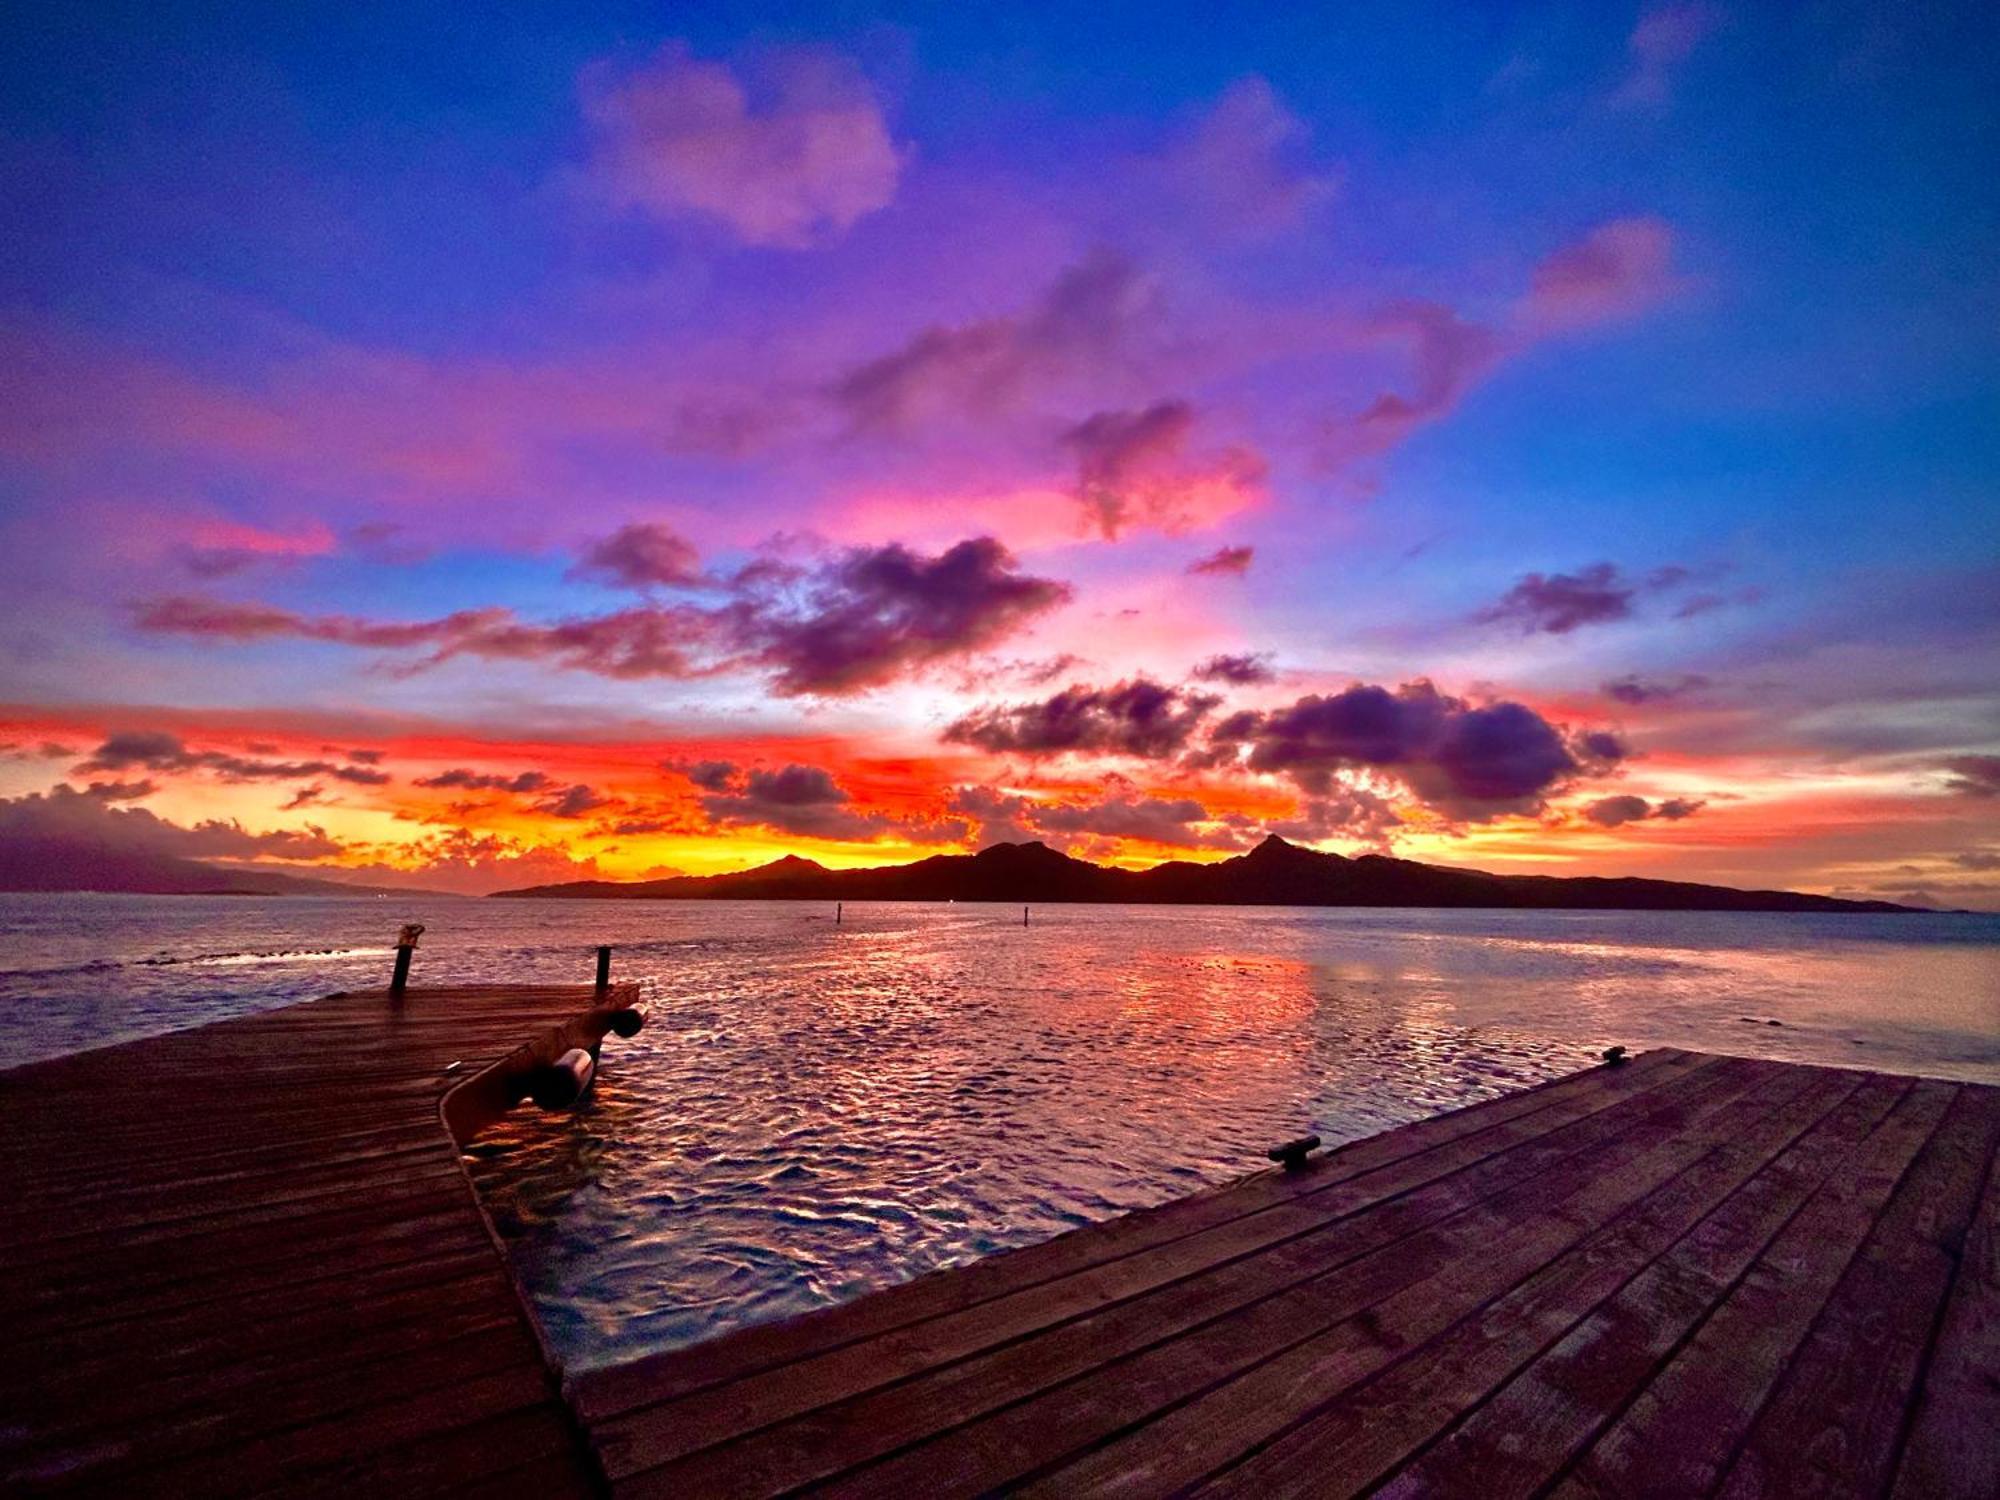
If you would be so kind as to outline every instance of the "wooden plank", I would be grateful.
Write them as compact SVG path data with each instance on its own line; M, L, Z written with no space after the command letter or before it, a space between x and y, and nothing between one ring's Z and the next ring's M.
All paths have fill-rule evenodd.
M1642 1135L1648 1149L1633 1161L1547 1190L1541 1184L1512 1196L1512 1224L1451 1256L1437 1272L1353 1319L1217 1384L1177 1409L1066 1466L1049 1470L1036 1490L1053 1493L1077 1486L1124 1494L1150 1494L1199 1483L1420 1350L1437 1355L1429 1376L1440 1385L1468 1377L1458 1369L1466 1354L1503 1340L1578 1299L1604 1294L1732 1190L1770 1140L1787 1138L1830 1107L1840 1088L1802 1071L1759 1074L1747 1091L1687 1127ZM1413 1432L1428 1432L1430 1383L1402 1386L1374 1384L1376 1438L1388 1451L1402 1451ZM1370 1467L1343 1462L1339 1474L1366 1475Z
M1866 1135L1909 1087L1901 1081L1874 1079L1858 1087L1850 1080L1846 1102L1763 1163L1708 1216L1491 1395L1472 1387L1431 1388L1432 1397L1467 1411L1448 1432L1381 1490L1384 1495L1469 1492L1498 1497L1537 1495L1626 1403L1660 1363L1730 1290L1736 1280L1826 1176L1843 1168ZM1497 1366L1500 1350L1489 1345L1478 1362Z
M1951 1085L1919 1082L1869 1135L1847 1172L1830 1176L1758 1258L1725 1300L1579 1460L1555 1493L1576 1500L1589 1496L1676 1497L1712 1493L1768 1393L1908 1167L1939 1122L1954 1090Z
M1496 1134L1462 1138L1437 1150L1301 1194L1290 1201L1226 1221L1206 1230L900 1330L879 1339L842 1347L592 1426L607 1469L614 1479L661 1465L732 1435L769 1425L1171 1283L1301 1236L1503 1154ZM1540 1134L1550 1158L1595 1142L1607 1107ZM1747 1077L1748 1063L1679 1073L1658 1087L1659 1096L1670 1101L1709 1078ZM1538 1138L1526 1122L1516 1122L1527 1140Z
M1931 1344L1925 1376L1904 1446L1894 1488L1896 1500L1967 1500L1991 1496L1995 1488L1996 1434L2000 1434L2000 1150L1990 1156L1976 1214L1965 1236L1949 1299Z
M1014 1484L1039 1468L1146 1422L1202 1391L1259 1367L1336 1327L1382 1329L1382 1308L1450 1263L1492 1264L1497 1221L1476 1217L1439 1223L1417 1240L1390 1246L1122 1359L946 1432L873 1465L851 1470L827 1487L833 1493L961 1493ZM1705 1089L1694 1084L1653 1107L1635 1101L1605 1120L1587 1148L1557 1160L1542 1159L1515 1180L1513 1199L1523 1217L1545 1230L1574 1235L1562 1202L1588 1183L1613 1193L1641 1194L1672 1166L1659 1152L1662 1140L1723 1114L1758 1081L1757 1064L1721 1071ZM667 1484L645 1483L621 1486L621 1494L664 1494ZM1094 1480L1083 1477L1052 1482L1057 1489L1074 1485L1087 1492ZM1379 1345L1375 1333L1362 1342Z
M1271 1171L955 1268L948 1268L834 1307L776 1323L747 1328L690 1349L670 1351L577 1377L570 1384L572 1400L585 1419L598 1422L776 1365L821 1353L1179 1239L1299 1196L1537 1116L1547 1128L1577 1117L1579 1106L1601 1106L1669 1075L1708 1066L1712 1058L1661 1048L1617 1069L1596 1068L1358 1141L1315 1159L1299 1174Z
M1734 1500L1770 1495L1880 1494L1887 1486L1926 1350L1944 1303L2000 1125L2000 1094L1958 1089L1946 1119L1909 1169L1764 1406L1717 1493Z
M559 1039L602 1029L604 997L584 987L486 988L471 1012L415 1011L444 997L415 991L401 1010L375 995L320 1002L0 1073L0 1165L13 1191L0 1200L0 1321L9 1331L9 1362L0 1375L0 1485L72 1492L234 1493L269 1489L433 1493L508 1470L531 1476L551 1494L589 1493L595 1475L441 1115L440 1100L494 1057L532 1058Z

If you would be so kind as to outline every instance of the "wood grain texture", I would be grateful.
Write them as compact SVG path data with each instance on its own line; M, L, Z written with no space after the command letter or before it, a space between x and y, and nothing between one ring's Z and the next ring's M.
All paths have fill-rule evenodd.
M443 1493L468 1486L500 1493L530 1479L541 1496L596 1494L599 1476L460 1160L460 1146L512 1096L512 1075L572 1045L598 1046L624 989L601 996L588 986L488 987L345 995L0 1073L0 1317L10 1355L0 1373L0 1490L33 1494Z

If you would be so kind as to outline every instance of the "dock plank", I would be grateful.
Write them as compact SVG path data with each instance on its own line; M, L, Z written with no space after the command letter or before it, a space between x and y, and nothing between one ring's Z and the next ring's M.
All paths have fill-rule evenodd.
M0 1072L0 1313L11 1355L0 1375L0 1487L25 1493L446 1492L492 1473L533 1472L547 1494L594 1494L599 1478L463 1165L446 1117L446 1095L498 1065L521 1067L565 1045L595 1045L632 992L575 986L487 987L346 995Z

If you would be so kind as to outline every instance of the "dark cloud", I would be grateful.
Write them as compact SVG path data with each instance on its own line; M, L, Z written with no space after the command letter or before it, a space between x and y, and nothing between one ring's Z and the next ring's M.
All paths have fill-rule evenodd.
M1103 689L1073 686L1043 701L983 707L951 723L942 736L949 742L972 745L997 753L1018 753L1034 756L1085 751L1156 759L1172 755L1182 749L1219 698L1138 678Z
M1598 799L1584 808L1584 816L1590 821L1606 828L1615 828L1629 823L1648 820L1679 820L1692 815L1707 804L1700 801L1676 798L1652 803L1637 795L1621 794Z
M1600 689L1608 696L1619 702L1634 706L1677 698L1711 685L1711 678L1697 674L1682 674L1669 678L1644 678L1634 673L1624 677L1605 682Z
M1270 667L1268 653L1245 654L1219 654L1208 658L1194 668L1192 674L1197 680L1225 682L1236 685L1246 685L1266 683L1275 680L1275 674Z
M1359 683L1336 695L1307 695L1289 706L1266 713L1237 713L1218 725L1212 737L1219 745L1249 747L1243 763L1255 771L1286 775L1313 797L1332 794L1337 771L1376 770L1396 775L1428 804L1451 815L1475 820L1538 809L1547 795L1586 770L1576 745L1557 727L1523 704L1505 702L1479 706L1440 693L1430 682L1419 680L1394 689ZM1623 753L1614 738L1590 747L1593 757L1608 761Z
M135 609L135 622L143 630L244 643L293 637L379 651L423 651L425 667L465 655L492 660L548 660L561 667L617 678L682 677L698 675L692 653L716 640L715 620L706 612L690 607L642 607L544 625L525 624L504 607L462 611L428 621L378 622L343 616L308 616L265 605L241 605L199 598L175 597L144 602Z
M1966 870L1983 872L2000 870L2000 850L1971 850L1953 856L1953 863Z
M732 762L711 759L688 764L664 763L666 768L683 774L696 786L706 790L719 792L728 789L739 777L739 768Z
M112 734L75 771L79 775L97 772L117 773L137 769L166 772L210 771L225 781L292 780L323 775L356 785L381 785L391 781L388 773L367 767L318 760L280 761L232 755L222 751L191 751L177 735L156 731L130 731Z
M1012 556L991 537L962 541L937 557L927 557L898 544L852 551L815 573L794 600L751 600L736 619L740 637L774 673L772 689L781 695L844 695L887 682L921 667L989 647L1071 596L1067 584L1018 573Z
M1189 564L1185 571L1191 575L1222 575L1241 576L1246 574L1254 558L1254 548L1248 545L1225 546Z
M1042 384L1110 361L1150 320L1155 300L1151 287L1129 260L1113 251L1098 251L1062 273L1033 305L1015 314L954 326L932 326L896 350L857 367L835 384L829 395L855 431L905 432L945 417L986 415L1011 408Z
M591 544L570 572L571 577L604 581L619 587L642 590L654 587L701 587L706 582L698 553L692 543L666 527L655 523L632 523Z
M1524 633L1566 634L1585 625L1607 623L1631 616L1636 586L1622 579L1613 564L1599 563L1570 574L1527 574L1494 604L1474 614L1479 623L1505 622L1519 625Z
M290 637L383 651L425 653L416 666L431 666L458 657L538 662L620 679L693 678L748 665L767 668L779 695L843 696L942 661L985 649L1071 596L1067 584L1019 573L1011 554L991 537L964 540L935 558L898 545L851 550L813 570L763 559L742 570L727 585L736 598L717 608L648 605L545 625L525 623L503 608L463 611L428 621L389 623L338 616L307 616L271 607L183 597L157 600L136 607L140 629L242 643Z
M1965 755L1950 758L1943 762L1941 769L1947 774L1946 789L1960 795L1982 799L2000 797L2000 755Z
M536 809L548 815L563 819L578 819L611 804L611 799L604 796L588 785L576 784L535 803Z
M453 768L429 777L419 779L414 783L419 787L443 789L490 790L521 794L543 791L553 786L553 780L543 772L532 770L513 774L478 772L468 768Z
M82 791L82 795L101 802L120 802L141 800L154 794L158 789L157 784L148 778L135 781L91 781Z
M292 797L282 804L281 810L286 811L298 810L321 802L324 796L324 787L314 784L297 789Z
M83 860L135 855L193 859L260 859L312 860L341 853L344 847L316 826L251 834L235 821L210 820L186 828L143 808L111 806L100 796L59 785L50 792L0 800L0 843L63 851L65 857Z
M860 813L851 808L851 795L823 768L795 764L776 769L753 769L744 774L731 791L703 797L702 807L716 826L759 826L797 835L831 839L872 839L897 827L895 820L882 813Z

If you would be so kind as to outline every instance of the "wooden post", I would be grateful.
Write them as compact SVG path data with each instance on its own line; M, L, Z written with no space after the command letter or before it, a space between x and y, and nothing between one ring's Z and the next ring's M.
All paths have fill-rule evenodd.
M607 945L601 945L597 950L595 987L601 993L609 989L612 948Z
M423 924L411 923L403 926L396 943L396 951L390 993L400 997L405 992L413 955L424 928Z
M836 902L836 925L841 925L843 921L844 907L842 903Z
M1026 928L1029 924L1029 907L1024 905L1023 909L1022 924Z

